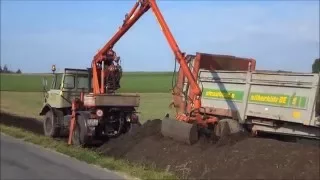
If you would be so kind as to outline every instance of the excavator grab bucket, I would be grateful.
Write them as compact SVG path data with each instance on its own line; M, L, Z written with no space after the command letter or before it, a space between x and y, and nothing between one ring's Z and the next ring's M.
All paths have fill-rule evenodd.
M184 143L191 145L198 141L198 129L197 124L192 124L181 121L167 117L166 117L162 120L161 127L161 132L164 137L168 137L176 141Z

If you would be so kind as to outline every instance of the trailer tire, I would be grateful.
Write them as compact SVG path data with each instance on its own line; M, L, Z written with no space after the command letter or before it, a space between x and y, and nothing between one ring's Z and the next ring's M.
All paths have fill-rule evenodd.
M77 115L77 120L75 125L73 134L72 135L72 144L76 146L82 146L86 145L88 140L86 124L85 123L85 118L82 116L81 115Z
M58 137L60 134L60 129L58 125L58 119L54 114L51 108L49 111L47 111L44 117L43 124L44 135L50 137L55 138L53 137Z

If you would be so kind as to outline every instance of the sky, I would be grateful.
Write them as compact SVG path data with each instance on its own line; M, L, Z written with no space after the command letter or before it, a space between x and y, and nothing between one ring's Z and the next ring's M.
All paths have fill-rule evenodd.
M303 72L310 72L313 61L319 57L319 1L214 1L199 1L183 0L170 1L158 0L157 3L178 44L182 51L192 55L198 52L217 54L223 54L256 59L257 63L257 69L264 70L283 70ZM10 69L15 70L19 68L25 73L38 72L51 72L51 64L55 64L60 73L64 68L88 68L96 52L111 38L123 21L125 15L133 6L135 2L131 0L115 1L108 0L100 1L48 1L44 0L30 1L6 0L1 2L1 66L7 65ZM172 71L174 67L174 56L153 14L150 9L122 38L113 48L121 58L122 67L124 71Z

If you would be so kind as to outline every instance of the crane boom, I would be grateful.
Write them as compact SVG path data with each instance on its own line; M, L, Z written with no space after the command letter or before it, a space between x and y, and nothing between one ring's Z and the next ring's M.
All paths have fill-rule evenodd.
M93 90L94 94L104 94L105 92L104 82L106 77L105 78L105 73L103 68L104 66L104 62L106 61L110 61L110 60L107 58L111 56L111 61L114 61L116 57L115 53L112 49L113 47L120 39L139 19L145 12L147 12L150 7L146 4L144 4L139 1L137 1L134 6L129 13L130 14L126 14L124 21L122 25L118 30L112 37L104 46L94 57L93 62L92 60L93 78ZM102 64L101 69L97 68L97 64ZM98 75L98 74L102 74L101 75L100 81Z
M130 14L126 14L124 21L122 25L118 30L112 37L96 55L95 54L94 61L97 62L103 61L104 57L103 56L110 51L113 47L128 30L133 26L135 22L137 22L142 15L147 11L148 11L150 7L148 6L144 6L142 5L139 7L140 4L138 0L134 6L129 13Z
M106 75L104 68L104 63L110 64L110 61L116 62L116 55L112 48L127 31L140 19L143 14L147 12L150 8L155 16L157 21L159 24L163 33L173 52L185 75L190 83L192 90L195 95L195 99L193 100L194 108L200 108L201 104L200 100L201 90L197 83L188 66L184 53L182 53L166 22L155 0L138 0L133 7L130 12L126 16L123 24L113 36L95 56L92 63L93 75L93 92L96 94L101 94L105 93L104 83ZM98 74L100 73L101 75L99 80ZM102 64L99 69L98 64Z

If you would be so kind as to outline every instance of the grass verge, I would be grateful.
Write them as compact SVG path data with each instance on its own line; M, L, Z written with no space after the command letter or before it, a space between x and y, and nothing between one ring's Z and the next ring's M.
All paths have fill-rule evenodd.
M140 179L179 179L175 175L168 172L164 172L151 167L147 167L140 164L134 164L127 161L121 160L117 160L113 158L104 156L93 150L77 147L72 146L68 146L65 142L58 141L44 136L40 136L26 130L1 124L0 125L0 131L3 133L28 142L39 145L46 148L51 149L82 161L115 171L126 174L130 176L139 178Z

